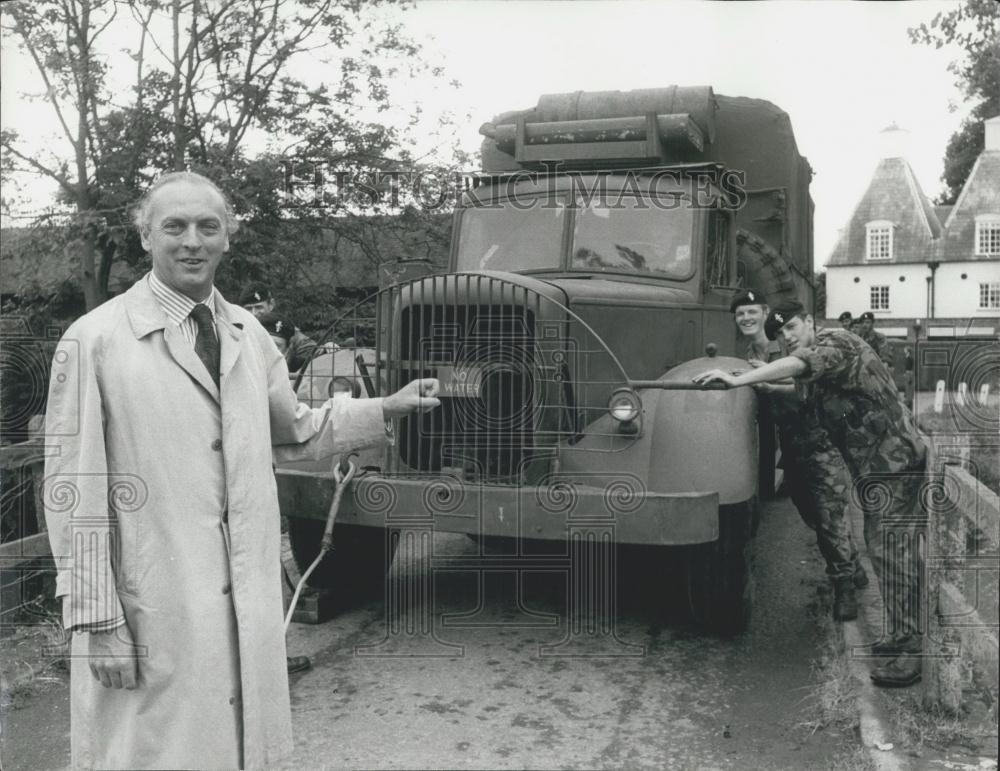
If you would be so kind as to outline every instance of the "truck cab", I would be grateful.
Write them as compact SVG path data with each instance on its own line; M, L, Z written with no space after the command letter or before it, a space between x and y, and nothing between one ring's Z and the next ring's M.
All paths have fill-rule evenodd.
M397 421L394 444L356 480L341 524L356 535L392 529L394 517L423 514L439 529L482 537L568 542L584 521L619 545L650 547L659 559L681 558L693 614L709 628L729 635L745 628L752 605L751 546L761 482L758 407L754 390L695 387L691 378L705 369L746 367L728 304L737 287L754 285L770 297L812 298L802 260L793 258L791 246L811 236L807 166L795 149L786 115L764 101L715 97L710 87L544 96L533 110L505 114L482 127L484 172L476 176L456 209L449 271L389 286L377 297L369 381L373 393L390 393L415 378L436 377L441 383L442 407ZM279 470L279 491L295 549L307 562L316 521L304 525L302 512L322 508L324 488L295 470ZM785 185L769 184L784 171Z

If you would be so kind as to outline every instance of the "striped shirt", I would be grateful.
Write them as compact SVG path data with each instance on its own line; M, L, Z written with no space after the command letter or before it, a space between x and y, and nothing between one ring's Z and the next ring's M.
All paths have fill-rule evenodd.
M169 321L178 326L183 336L194 347L197 335L197 324L190 314L197 303L164 283L151 271L149 275L149 286ZM207 299L202 302L210 309L213 321L217 322L216 311L216 290L213 286Z
M102 632L110 632L125 624L125 620L124 616L118 616L117 618L99 622L77 624L70 631L97 633Z

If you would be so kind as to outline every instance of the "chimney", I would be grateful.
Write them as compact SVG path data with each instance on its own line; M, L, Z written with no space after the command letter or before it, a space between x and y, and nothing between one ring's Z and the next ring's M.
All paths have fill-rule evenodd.
M984 121L985 131L985 145L984 149L987 151L1000 151L1000 115L999 115Z
M879 139L880 155L880 159L899 158L907 158L908 150L910 139L910 133L893 122L880 132Z

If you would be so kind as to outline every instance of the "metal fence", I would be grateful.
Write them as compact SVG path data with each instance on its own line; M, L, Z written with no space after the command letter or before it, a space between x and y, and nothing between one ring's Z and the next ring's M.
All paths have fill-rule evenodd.
M35 415L29 422L29 441L0 447L0 467L14 481L3 492L4 516L12 519L14 531L21 537L0 544L0 632L10 631L24 608L33 604L39 595L47 592L46 577L51 578L54 572L42 501L42 481L44 470L45 448L42 440L43 416Z

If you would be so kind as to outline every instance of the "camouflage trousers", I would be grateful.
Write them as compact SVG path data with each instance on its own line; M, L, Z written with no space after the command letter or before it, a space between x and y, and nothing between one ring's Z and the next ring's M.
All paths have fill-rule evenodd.
M927 512L921 497L927 479L922 462L919 467L901 472L872 472L855 477L853 494L864 512L864 534L868 552L878 579L885 609L883 639L895 640L901 649L913 652L920 651L920 636L925 628L926 613L922 603L925 592L924 557L927 541Z
M853 542L847 510L851 481L850 474L838 450L830 446L797 456L792 452L782 457L785 474L785 487L805 524L816 532L818 548L826 563L826 572L833 580L853 576L857 563L857 550Z

